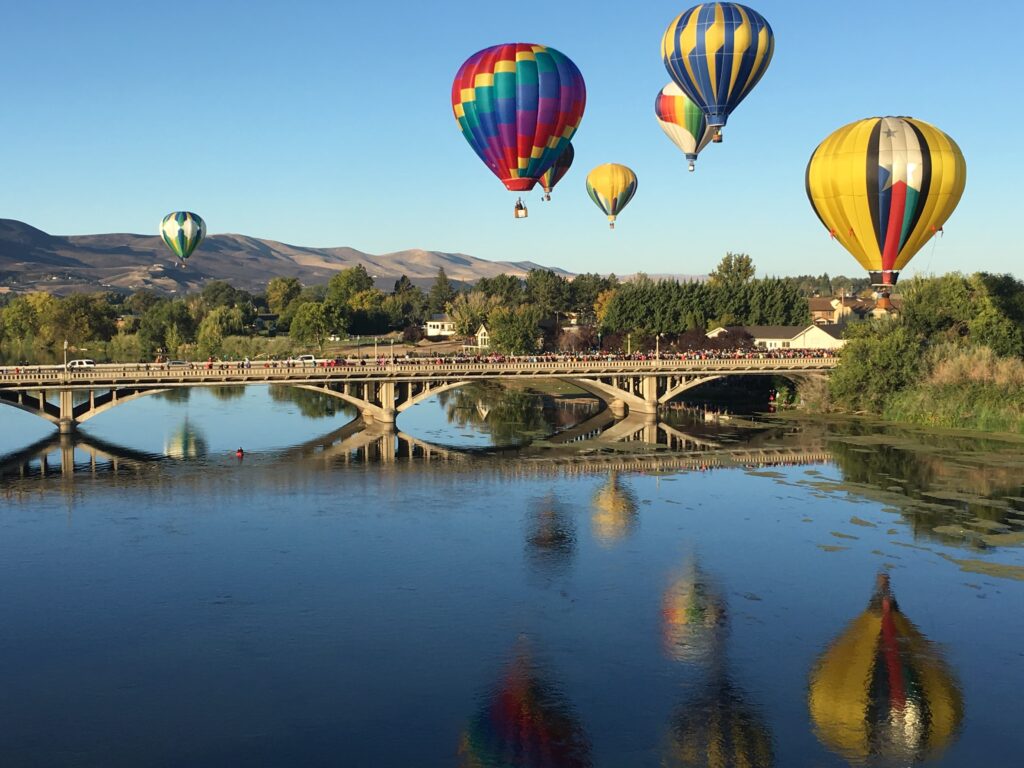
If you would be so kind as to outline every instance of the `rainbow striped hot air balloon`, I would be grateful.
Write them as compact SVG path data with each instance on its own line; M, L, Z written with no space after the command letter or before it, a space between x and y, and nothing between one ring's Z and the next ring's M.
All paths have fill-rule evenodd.
M567 148L582 119L586 101L585 83L579 69L567 56L552 48L528 43L513 43L493 46L479 51L464 62L454 79L451 98L454 114L466 140L491 171L513 192L529 191Z
M872 117L848 124L832 133L814 150L806 169L806 192L816 214L835 239L869 272L872 282L886 295L897 279L900 270L942 226L956 208L966 185L966 164L958 144L939 129L923 121L905 117Z
M176 211L165 216L162 220L159 231L164 242L171 251L184 263L206 236L206 225L202 218L195 213L184 211Z
M572 144L570 143L551 167L541 175L540 182L545 193L544 199L550 202L550 194L556 184L563 178L570 168L574 159L574 149Z
M872 759L904 765L935 757L954 739L963 716L963 700L958 684L936 648L901 612L892 594L888 575L881 574L868 609L851 623L822 656L810 677L809 707L819 740L857 765Z
M587 192L596 205L607 215L610 229L614 229L617 216L633 197L637 188L637 177L631 169L623 165L612 163L608 163L596 167L588 175L586 181Z
M714 141L721 141L721 130L731 113L764 75L774 53L774 37L770 25L759 13L741 4L728 2L700 4L682 13L669 24L662 41L662 60L672 79L706 115L708 125L716 130Z
M670 83L661 90L655 100L655 114L660 126L665 133L684 153L689 163L688 167L691 172L695 170L695 162L700 151L711 142L715 134L715 130L709 127L704 112L674 83Z

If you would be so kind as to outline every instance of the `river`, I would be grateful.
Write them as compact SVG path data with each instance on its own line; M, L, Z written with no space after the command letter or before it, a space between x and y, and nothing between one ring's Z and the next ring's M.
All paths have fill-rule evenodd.
M63 444L46 422L0 407L0 766L667 766L1020 765L1024 749L1019 707L1024 668L1024 442L927 433L877 423L705 416L701 410L673 410L659 423L612 420L591 400L477 386L445 393L400 415L396 432L345 427L355 414L331 400L282 388L201 389L139 399L104 413Z

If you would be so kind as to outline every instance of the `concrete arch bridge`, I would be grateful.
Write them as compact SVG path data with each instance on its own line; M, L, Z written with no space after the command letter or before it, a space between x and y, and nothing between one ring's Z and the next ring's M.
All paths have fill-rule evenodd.
M103 364L94 368L67 370L61 366L6 367L0 370L0 404L23 410L58 425L60 433L74 432L76 426L118 405L146 395L180 387L217 386L286 385L324 393L358 407L365 419L393 424L397 414L438 393L478 381L517 381L558 380L568 382L603 400L617 417L632 413L655 414L660 406L693 388L724 377L740 375L783 376L795 381L827 375L838 363L837 358L813 356L780 358L764 356L709 359L630 360L561 358L553 360L513 360L497 363L484 360L448 362L414 360L369 365L305 366L275 362L257 363L248 368L237 362L170 367L162 364Z

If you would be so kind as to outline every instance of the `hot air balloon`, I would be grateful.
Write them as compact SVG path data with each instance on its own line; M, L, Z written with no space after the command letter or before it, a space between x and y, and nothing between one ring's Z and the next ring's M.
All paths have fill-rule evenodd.
M574 149L572 144L570 143L552 166L549 167L542 175L540 179L541 184L544 191L544 200L550 201L550 194L554 187L564 176L570 168L574 159Z
M470 146L510 192L528 192L567 148L582 119L586 100L585 84L580 71L570 59L555 49L526 43L513 43L489 47L474 54L459 69L452 86L452 105L457 122ZM527 214L523 205L516 214L520 219Z
M814 150L806 169L806 190L812 206L825 227L868 271L873 283L886 298L900 271L931 236L941 229L961 198L966 182L966 165L959 147L949 136L926 122L906 117L874 117L853 122L835 131Z
M637 179L635 173L629 168L623 165L612 163L607 163L594 168L588 175L586 181L587 192L596 205L608 216L610 229L614 229L616 217L634 196L637 188Z
M689 164L689 171L694 171L698 154L714 138L715 130L709 127L704 112L674 83L670 83L661 90L655 100L655 112L659 125L668 137L684 152Z
M809 707L818 737L826 746L858 764L873 758L907 764L935 756L952 742L963 716L963 700L958 684L934 645L902 614L891 591L888 574L879 574L874 595L868 607L825 652L812 672L809 689Z
M195 213L184 211L176 211L165 216L161 222L160 234L167 247L184 263L206 236L206 225L202 218Z
M702 3L682 13L668 26L662 41L662 59L672 79L706 115L708 125L715 130L714 142L721 141L721 130L731 113L763 76L772 58L774 47L774 37L768 22L756 11L737 3Z

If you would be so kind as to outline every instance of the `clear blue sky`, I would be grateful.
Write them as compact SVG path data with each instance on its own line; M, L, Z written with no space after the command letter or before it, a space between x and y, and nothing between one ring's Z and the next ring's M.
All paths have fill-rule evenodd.
M412 247L467 253L490 259L528 259L577 271L705 274L727 250L750 252L761 274L860 273L860 267L823 230L804 196L803 173L811 150L832 130L861 117L906 114L932 122L959 142L969 164L966 193L941 238L923 248L905 273L985 269L1023 274L1018 187L1022 169L1022 59L1004 30L1024 26L1024 9L1014 2L984 12L950 0L918 0L809 3L790 0L751 0L776 31L776 55L763 80L731 116L723 144L705 149L694 175L653 119L653 96L669 79L660 60L660 39L669 21L690 4L678 1L530 0L487 2L183 0L170 4L101 0L37 0L5 3L0 65L4 107L0 112L0 217L24 220L54 234L155 231L162 214L183 207L203 214L212 233L236 232L308 246L350 246L376 254ZM529 220L511 218L514 197L486 170L457 130L449 100L450 81L466 56L487 45L518 40L558 47L578 64L588 84L588 107L575 140L576 162L548 205L531 192ZM640 189L614 233L584 192L585 173L602 162L622 162L636 169Z

